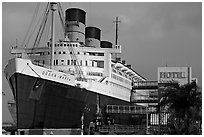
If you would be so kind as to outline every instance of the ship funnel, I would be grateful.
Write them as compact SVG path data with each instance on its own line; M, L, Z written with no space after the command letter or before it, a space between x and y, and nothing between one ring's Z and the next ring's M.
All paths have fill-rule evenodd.
M99 28L95 27L86 27L85 30L85 39L86 37L85 41L85 45L88 47L94 47L99 48L100 46L100 42L101 30Z
M85 44L85 32L86 16L86 12L80 9L76 8L70 8L65 11L65 34L70 40L71 41L79 42Z
M100 43L100 47L103 48L112 48L112 43L108 41L101 41Z

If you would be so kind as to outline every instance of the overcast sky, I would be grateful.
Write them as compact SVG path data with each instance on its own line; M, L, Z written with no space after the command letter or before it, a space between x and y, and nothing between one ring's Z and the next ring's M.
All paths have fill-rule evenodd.
M117 15L121 21L119 25L119 44L122 45L123 57L126 61L127 64L131 64L134 70L144 77L148 80L157 80L157 67L166 65L175 67L176 66L192 66L192 76L198 79L200 86L202 81L202 7L202 3L157 3L138 3L136 2L132 3L128 2L118 3L92 3L88 2L84 3L75 3L61 3L63 10L73 7L77 7L86 11L86 22L87 26L98 26L101 30L102 34L101 40L107 40L114 43L115 37L115 26L113 21ZM2 72L9 59L12 57L9 53L10 47L18 38L18 44L22 44L27 30L33 15L37 3L7 3L3 2L2 7ZM6 95L10 97L10 89L4 75L2 75L2 88ZM58 38L62 34L58 28L57 33ZM47 4L41 3L41 8Z

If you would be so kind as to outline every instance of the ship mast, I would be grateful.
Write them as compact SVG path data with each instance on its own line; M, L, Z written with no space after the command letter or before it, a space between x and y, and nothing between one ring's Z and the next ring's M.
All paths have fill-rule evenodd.
M54 65L54 32L55 34L54 29L55 25L54 16L54 11L56 11L56 7L54 6L58 3L52 2L51 1L50 6L52 12L52 16L51 29L51 63L50 61L51 65L50 64L51 69L52 69Z
M118 45L118 26L121 21L120 21L118 17L117 16L115 21L112 21L115 23L116 27L114 28L116 28L116 32L115 45ZM113 54L113 57L116 61L118 57L118 53L114 53L116 54Z
M117 16L115 21L113 21L116 25L116 34L115 45L118 45L118 23L120 23L121 22Z

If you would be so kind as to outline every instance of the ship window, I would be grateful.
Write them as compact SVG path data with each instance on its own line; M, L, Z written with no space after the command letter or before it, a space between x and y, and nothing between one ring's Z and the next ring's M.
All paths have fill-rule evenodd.
M94 61L92 61L92 65L94 68Z
M70 60L67 60L67 65L70 65Z
M70 46L70 44L67 44L67 46Z
M72 52L69 53L72 54Z
M63 45L64 44L60 44L61 48Z
M77 54L80 54L80 52L77 52Z
M64 62L64 60L61 60L61 62Z
M80 64L82 67L82 61L81 59Z
M102 68L104 68L104 61L97 61L97 67Z
M66 45L67 44L64 44L64 48Z
M98 56L104 56L104 53L98 53Z
M61 44L57 44L59 48L60 45Z
M86 61L86 66L88 66L88 61Z
M56 65L58 65L58 60L56 60Z
M48 52L48 55L50 55L50 52ZM43 54L44 56L44 53Z
M71 65L73 65L73 60L71 60Z
M63 50L63 54L66 54L65 50L64 52Z
M88 54L91 55L95 56L95 53L91 52Z
M61 52L58 53L61 54Z
M56 52L53 53L56 54Z
M74 60L74 65L76 65L76 60Z

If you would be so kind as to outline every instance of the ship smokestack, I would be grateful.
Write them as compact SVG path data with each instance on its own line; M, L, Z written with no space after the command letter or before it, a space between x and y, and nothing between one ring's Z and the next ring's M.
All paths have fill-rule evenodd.
M94 47L99 48L100 47L100 43L101 31L99 28L95 27L86 27L85 30L85 39L86 37L85 41L85 45L88 47Z
M86 12L80 9L76 8L70 8L65 11L65 34L70 40L71 41L75 41L85 44L85 33L86 17Z
M101 41L100 43L100 47L103 48L112 48L112 43L108 41Z

